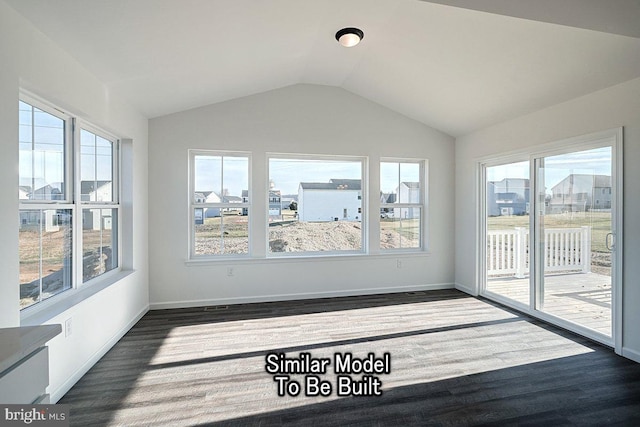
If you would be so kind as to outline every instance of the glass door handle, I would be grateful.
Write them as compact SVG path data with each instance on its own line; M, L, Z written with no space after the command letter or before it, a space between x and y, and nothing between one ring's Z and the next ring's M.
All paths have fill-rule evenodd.
M614 244L613 237L614 239L614 234L612 233L607 233L606 237L605 238L605 244L606 248L610 251L613 250Z

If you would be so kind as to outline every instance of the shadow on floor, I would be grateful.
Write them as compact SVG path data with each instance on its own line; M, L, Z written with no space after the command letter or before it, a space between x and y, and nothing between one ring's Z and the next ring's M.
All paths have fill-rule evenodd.
M618 425L625 426L640 425L640 365L602 352L592 352L585 354L432 382L409 385L388 390L378 397L352 397L211 423L198 424L202 426L279 426L283 425L316 426L408 426L412 425L463 426L477 425L496 426L538 426L543 425L604 426Z

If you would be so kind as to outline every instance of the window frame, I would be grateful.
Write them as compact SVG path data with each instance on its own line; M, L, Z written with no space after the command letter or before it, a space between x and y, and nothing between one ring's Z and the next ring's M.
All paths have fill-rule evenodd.
M21 199L19 204L40 205L38 204L48 205L65 203L70 205L74 203L73 192L74 158L73 149L74 127L74 120L73 116L59 109L32 95L21 92L18 101L29 105L64 121L64 169L63 176L65 181L64 184L65 198L59 201L53 200Z
M71 231L71 286L45 299L41 299L25 307L20 309L21 319L30 318L48 309L61 301L76 301L78 293L83 289L94 288L111 283L116 276L122 272L122 212L120 204L120 196L121 192L120 177L122 161L119 138L78 117L31 93L21 90L18 97L18 109L20 101L56 117L64 121L64 184L65 198L61 200L41 200L19 199L18 213L27 210L47 210L66 209L71 211L72 218L70 223ZM83 282L82 226L82 210L93 208L117 209L116 243L117 247L117 267ZM80 128L89 131L112 142L112 188L113 202L99 202L89 205L82 202L80 195Z
M427 219L428 191L427 187L428 183L427 179L428 159L385 157L381 157L378 164L378 171L381 178L382 163L415 164L419 165L420 188L418 193L420 198L419 203L406 203L402 202L396 203L387 203L380 201L380 207L379 212L383 209L394 209L417 208L420 210L420 218L419 223L420 229L418 241L419 241L419 247L381 248L382 238L378 238L378 248L382 254L397 253L408 252L406 253L425 252L428 250L426 238L427 234ZM402 182L399 176L399 186Z
M83 235L84 227L83 223L84 217L82 212L86 209L115 209L117 213L115 219L117 228L116 233L117 267L84 281L83 272L83 261L76 262L78 271L77 273L80 287L92 284L104 278L109 278L122 270L122 256L121 243L122 239L121 230L121 223L122 213L120 200L121 196L121 181L120 177L121 163L120 139L115 136L84 120L76 119L74 125L74 183L74 189L73 194L78 206L78 212L73 216L77 218L77 236L74 240L78 246L77 252L83 256ZM112 143L111 153L112 157L111 171L112 175L112 201L83 201L81 193L81 169L82 165L81 158L81 130L87 131Z
M269 246L269 227L268 200L266 205L267 212L264 216L265 226L265 253L267 259L299 258L312 257L358 256L369 254L369 242L368 238L369 232L368 198L368 190L369 186L368 175L369 160L367 156L347 155L341 155L281 153L266 153L266 175L265 180L267 187L265 191L269 190L268 186L272 179L271 174L270 162L274 159L281 160L304 160L358 162L360 163L360 173L361 187L358 198L360 205L361 213L359 211L361 228L361 250L304 251L296 252L271 252Z
M189 180L188 185L188 225L189 241L189 246L187 258L190 261L210 261L236 259L245 259L252 256L252 222L251 217L254 215L252 207L252 153L243 151L216 150L200 149L188 149L189 158L188 169ZM248 163L247 168L248 190L248 202L234 203L210 203L204 202L196 203L195 198L195 160L197 156L220 156L224 165L224 157L235 157L246 158ZM229 208L239 208L243 210L247 209L248 232L248 249L246 253L205 254L201 255L195 253L195 208L218 208L222 209Z

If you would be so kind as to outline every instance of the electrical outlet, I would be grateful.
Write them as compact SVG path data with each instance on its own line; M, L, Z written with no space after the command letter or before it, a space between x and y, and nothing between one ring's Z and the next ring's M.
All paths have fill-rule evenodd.
M234 276L234 268L232 267L228 267L227 270L227 276L232 277L230 276Z
M72 319L70 318L65 320L65 337L68 337L72 335Z
M402 268L402 261L398 259L396 264L398 269Z

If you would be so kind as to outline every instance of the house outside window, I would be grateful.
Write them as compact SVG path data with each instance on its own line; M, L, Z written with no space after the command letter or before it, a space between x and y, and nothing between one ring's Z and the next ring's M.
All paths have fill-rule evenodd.
M117 141L86 126L80 128L80 197L82 208L82 259L83 281L88 281L118 267L118 247L119 199L117 178L118 174L118 148Z
M416 250L423 247L425 200L424 194L425 184L425 162L421 160L403 160L383 159L380 164L380 249L385 250L397 250L401 249Z
M364 206L362 196L364 192L363 175L365 160L357 157L333 156L286 156L274 155L269 157L269 181L273 187L272 191L278 191L282 198L293 201L281 213L281 220L273 220L270 215L268 231L269 256L328 254L361 253L365 251L363 244L364 227L363 214ZM290 205L298 210L290 210Z
M192 150L190 154L191 170L190 184L191 240L191 258L230 256L245 256L250 253L249 242L250 189L249 184L250 156L245 153L238 153L211 151L200 151Z

